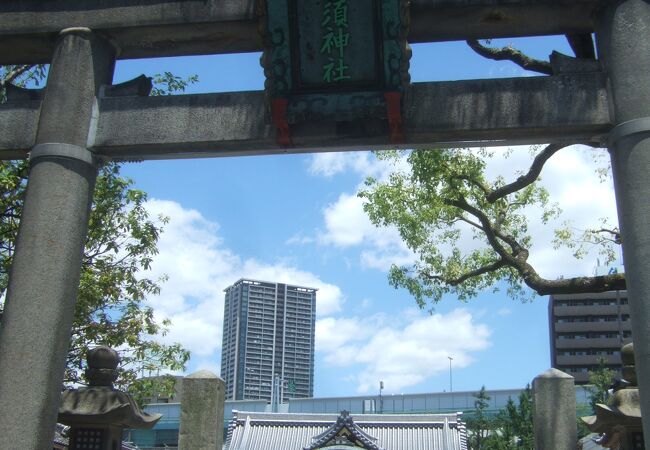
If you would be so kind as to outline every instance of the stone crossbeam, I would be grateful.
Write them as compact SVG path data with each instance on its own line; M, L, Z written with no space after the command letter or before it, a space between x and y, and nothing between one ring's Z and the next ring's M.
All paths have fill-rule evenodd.
M7 103L0 105L0 160L5 159L9 159L24 158L26 151L34 145L36 136L37 126L41 105L41 100L29 100L13 103Z
M247 92L156 97L126 97L104 98L99 101L99 115L91 148L97 154L116 159L137 160L240 155L388 148L394 146L389 143L385 121L370 121L348 124L322 122L292 126L294 146L290 148L279 147L275 141L275 131L268 120L262 91ZM404 129L406 137L403 147L529 144L552 142L597 142L611 128L604 74L599 73L556 76L422 83L413 84L404 99ZM0 106L0 159L23 158L33 145L38 113L37 100Z
M105 0L99 1L77 0L1 0L0 5L0 64L19 64L46 63L50 61L58 31L71 27L88 27L105 37L119 48L118 59L259 51L263 45L257 31L256 0ZM577 33L592 33L594 12L601 2L597 0L573 0L569 2L553 0L411 0L410 43L453 40Z

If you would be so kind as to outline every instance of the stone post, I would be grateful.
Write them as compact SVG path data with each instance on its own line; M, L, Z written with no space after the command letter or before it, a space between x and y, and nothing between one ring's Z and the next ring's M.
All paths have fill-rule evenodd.
M599 53L608 74L613 117L615 127L610 133L609 142L621 235L633 336L636 348L636 357L646 448L650 448L650 238L650 13L650 3L646 0L619 0L606 3L598 18L597 37Z
M553 368L539 375L533 380L534 422L535 450L575 450L577 443L576 408L576 397L573 377L563 372Z
M97 95L100 85L111 82L114 64L114 49L87 29L69 29L61 32L53 57L40 116L35 146L31 153L29 179L10 277L0 335L0 437L13 448L24 450L43 450L51 447L56 421L79 281L83 248L87 232L88 216L97 170L93 157L86 147L93 129Z
M182 379L182 391L179 442L179 450L221 450L223 443L224 419L225 382L211 372L203 370L194 373Z

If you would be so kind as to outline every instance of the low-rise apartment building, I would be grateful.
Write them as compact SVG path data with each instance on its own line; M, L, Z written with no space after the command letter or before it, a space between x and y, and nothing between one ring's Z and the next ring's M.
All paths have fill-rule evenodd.
M610 291L610 292L591 294L570 294L549 296L549 329L552 366L573 376L578 384L588 383L589 377L588 372L597 368L601 359L606 366L615 370L620 374L621 364L620 350L623 344L631 342L632 334L627 295L627 291Z

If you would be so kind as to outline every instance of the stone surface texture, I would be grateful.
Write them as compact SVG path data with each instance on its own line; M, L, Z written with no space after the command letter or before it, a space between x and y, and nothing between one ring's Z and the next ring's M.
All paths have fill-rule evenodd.
M0 437L14 448L24 450L42 450L52 446L79 280L83 247L87 231L88 216L97 170L93 164L73 158L43 155L30 162L29 180L14 257L0 334ZM52 149L72 147L91 156L84 148L88 140L93 105L100 85L111 82L114 51L108 44L95 38L90 32L66 32L59 38L50 72L47 92L44 99L35 143L49 143Z
M257 19L254 0L176 0L154 1L130 0L103 0L92 5L86 0L3 0L0 4L0 38L0 64L41 63L50 61L53 47L51 35L68 26L85 26L97 31L120 47L119 58L134 58L256 51L262 50L262 41L257 31ZM506 37L574 33L591 33L593 29L593 12L601 3L597 0L551 1L527 0L411 0L412 9L409 39L410 43L475 38Z
M183 395L181 403L181 411L179 437L179 450L221 450L223 442L224 416L225 382L210 371L202 370L192 374L182 380L182 389Z
M576 412L576 402L574 380L571 376L556 369L550 369L535 378L533 382L534 417L535 450L575 450L577 441Z
M277 146L275 132L268 119L263 91L250 92L149 97L132 96L100 98L96 132L90 145L95 153L111 158L124 159L164 159L213 156L257 155L292 152L393 148L389 141L387 127L383 120L366 120L353 123L320 122L292 125L291 130L294 146L287 148ZM478 145L530 144L553 142L600 142L611 127L605 74L595 72L549 77L530 77L494 80L475 80L452 82L418 83L409 87L404 98L404 147L431 146L467 146L474 142ZM0 159L24 156L35 137L28 130L36 125L16 133L9 133L0 139ZM28 115L30 102L16 104L21 118L35 124L36 114ZM0 107L0 120L6 113L9 106Z
M650 448L650 272L650 235L648 227L650 220L650 186L648 175L650 171L650 124L646 123L645 131L621 137L615 142L610 142L610 148L619 222L623 244L623 252L633 338L635 345L635 355L645 436L645 447ZM603 58L610 80L613 119L617 126L630 121L647 122L650 115L650 3L643 0L625 0L611 3L598 17L597 39L599 51Z

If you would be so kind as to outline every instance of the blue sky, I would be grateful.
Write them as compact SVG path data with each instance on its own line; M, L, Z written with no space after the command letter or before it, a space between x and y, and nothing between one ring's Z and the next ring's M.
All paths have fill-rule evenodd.
M125 165L122 173L134 179L137 188L148 191L150 212L171 217L160 242L160 252L153 265L151 276L168 275L160 296L147 299L161 317L169 317L174 324L165 339L182 343L193 352L187 373L206 368L219 373L224 287L243 277L286 282L318 288L315 396L335 396L377 393L380 378L385 381L385 393L435 392L449 389L449 356L453 356L453 391L522 387L550 365L546 297L524 304L511 300L503 293L486 293L465 304L450 297L437 304L433 313L418 310L407 292L389 287L385 273L391 262L408 261L411 256L392 230L375 230L364 217L356 191L367 175L385 176L389 169L367 152L347 153L157 161ZM615 217L612 182L600 183L593 171L595 165L591 150L578 148L562 151L542 174L554 198L563 207L565 214L579 229L599 217ZM124 81L143 73L150 76L167 70L182 77L197 73L200 81L188 93L263 89L263 75L256 54L119 61L114 82ZM532 75L507 62L490 62L474 54L463 42L414 45L410 73L414 82ZM532 257L546 276L589 274L594 269L595 254L577 262L550 246L551 230L540 226L531 210L531 228L537 237ZM563 36L531 39L496 40L495 45L513 44L534 56L544 58L554 49L570 54ZM530 159L528 150L518 148L507 162L498 157L489 168L492 175L516 176L513 166L523 171Z

